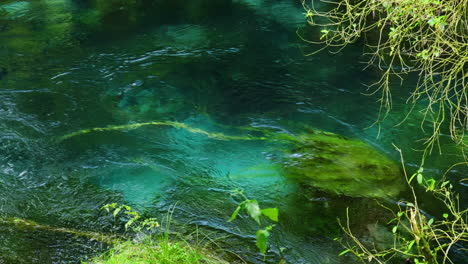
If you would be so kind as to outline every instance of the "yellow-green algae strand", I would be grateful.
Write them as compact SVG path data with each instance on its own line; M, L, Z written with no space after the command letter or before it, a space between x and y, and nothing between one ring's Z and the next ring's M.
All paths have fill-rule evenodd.
M101 242L110 244L118 242L120 240L116 236L99 233L97 232L83 231L67 228L55 227L47 225L40 224L31 220L16 218L8 217L10 218L0 218L0 224L7 225L14 225L17 229L34 230L38 230L36 229L52 232L65 233L88 238Z
M139 123L125 125L121 125L111 126L99 128L93 128L81 130L67 134L63 136L58 139L59 142L70 138L94 132L114 131L125 130L133 130L145 126L169 126L180 129L183 129L189 132L194 133L202 134L210 138L218 140L262 140L266 139L262 137L242 136L238 136L226 135L222 133L214 133L208 132L198 128L194 128L187 125L179 122L165 121L155 121L151 122Z

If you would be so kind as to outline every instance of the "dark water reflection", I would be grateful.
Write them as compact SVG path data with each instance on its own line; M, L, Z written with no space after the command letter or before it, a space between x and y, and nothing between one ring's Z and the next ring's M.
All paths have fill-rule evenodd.
M277 164L288 144L257 141L220 141L173 128L146 127L135 130L94 133L57 143L57 137L80 129L158 120L178 121L208 131L236 135L248 134L239 127L270 127L280 131L294 131L305 125L367 141L394 159L398 158L390 143L395 142L408 153L406 157L409 167L417 167L419 154L410 150L418 147L414 140L421 138L417 114L401 127L394 127L410 108L403 103L411 86L395 89L394 113L382 123L378 139L378 126L369 127L377 118L378 105L373 97L363 96L364 84L375 81L378 76L374 70L361 71L361 47L354 46L336 55L324 53L308 57L304 55L311 47L297 39L296 28L304 26L301 7L298 1L205 1L138 1L133 5L123 5L116 1L45 1L6 1L2 6L7 14L0 14L0 216L23 218L54 226L111 232L113 228L109 218L99 208L105 203L122 202L146 208L149 214L159 216L177 203L173 222L201 226L214 237L230 234L224 245L253 263L261 260L253 242L256 225L245 217L228 224L227 219L239 201L230 195L231 189L242 188L251 199L258 199L263 206L278 206L281 212L281 220L272 236L270 260L276 262L281 254L291 263L345 263L347 259L336 257L342 249L332 239L341 235L336 222L348 206L360 213L352 220L358 232L366 233L368 223L385 216L372 200L342 197L308 190L284 178ZM76 263L104 249L104 245L77 237L34 231L15 230L10 226L0 224L0 263ZM427 171L436 175L459 157L444 136L448 156L432 158ZM465 172L458 168L452 175L460 178ZM430 213L439 213L436 207L426 206Z

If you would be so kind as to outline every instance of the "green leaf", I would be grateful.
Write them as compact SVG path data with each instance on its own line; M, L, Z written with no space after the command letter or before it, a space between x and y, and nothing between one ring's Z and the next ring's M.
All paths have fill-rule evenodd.
M139 218L139 214L137 212L133 211L126 211L125 214L129 215L138 216Z
M429 191L434 191L434 190L436 186L436 181L433 179L429 179L427 180L428 186L426 190Z
M121 211L122 207L118 207L120 208L115 209L113 213L113 216L116 217L120 211Z
M404 213L400 211L400 212L397 213L398 218L401 218L399 217L403 216Z
M429 51L426 49L421 52L417 54L416 53L416 57L421 57L422 59L427 60L429 57ZM419 175L422 171L421 168L420 170L418 170Z
M445 187L446 185L450 183L450 181L446 181L441 184L441 188Z
M308 18L312 18L313 17L313 13L310 9L306 11L308 12L303 14L306 16L304 17Z
M429 225L427 226L431 226L433 224L434 220L432 217L431 220L430 218L427 224Z
M396 232L398 228L398 226L394 226L392 229L392 233L396 233Z
M417 175L417 180L418 184L422 185L423 181L423 175L419 173Z
M107 204L102 207L104 209L105 209L108 213L110 208L115 208L117 204L115 203L110 203L112 204Z
M442 216L447 219L449 215L446 213L445 212Z
M129 226L131 226L136 219L134 218L130 219L125 225L125 229L127 230Z
M269 218L273 221L278 222L279 212L278 208L265 208L267 209L262 209L261 212L263 215Z
M346 253L351 251L351 249L347 249L339 253L339 256L341 256L345 254L346 254Z
M408 244L407 249L407 251L410 251L413 246L415 242L415 240L413 240Z
M243 207L243 203L239 204L239 205L232 214L229 220L227 221L230 222L236 219L236 218L238 214L242 208Z
M329 30L323 29L321 30L322 36L321 34L320 40L322 40L322 39L327 37L329 33Z
M414 207L414 204L410 202L406 203L406 205L410 207Z
M270 235L269 231L265 229L261 229L256 232L256 236L257 240L256 239L256 244L259 250L262 254L265 254L267 249L267 246L268 238Z
M247 212L251 217L253 219L259 224L260 224L260 219L261 213L260 208L258 204L257 200L247 200L246 202L245 200L245 205L244 205Z

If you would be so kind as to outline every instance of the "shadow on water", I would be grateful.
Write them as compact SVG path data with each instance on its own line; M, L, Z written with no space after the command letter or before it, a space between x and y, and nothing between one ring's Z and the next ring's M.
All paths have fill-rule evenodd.
M361 50L355 46L334 56L324 53L309 57L303 55L311 47L298 40L295 31L298 26L304 26L301 7L297 1L240 0L234 1L153 1L45 0L41 1L7 1L0 6L0 217L20 217L53 226L114 232L110 217L99 210L104 203L121 202L138 206L149 214L160 216L176 203L173 222L202 228L216 237L223 237L221 244L251 262L259 263L262 259L254 245L255 224L244 216L232 223L226 222L239 201L229 193L234 189L243 189L249 198L258 200L262 206L280 208L281 220L272 234L269 261L274 262L283 257L290 263L344 263L353 261L337 256L342 249L332 239L342 235L336 223L337 216L343 220L346 206L358 213L351 220L357 234L371 233L371 224L388 216L372 199L348 197L307 187L284 177L281 162L283 154L292 148L287 142L256 140L218 140L177 128L149 126L136 129L98 132L77 136L58 143L58 137L80 129L155 121L176 121L213 133L259 137L252 129L263 128L286 134L301 130L306 126L361 139L396 160L391 143L398 142L403 149L415 148L414 141L420 137L418 126L420 119L417 115L400 127L394 127L406 114L408 107L403 104L408 91L396 91L394 115L383 121L379 139L376 125L366 130L376 119L378 108L374 97L363 96L364 85L377 78L375 71L361 71ZM0 223L0 263L76 263L105 249L106 245L65 234L18 230ZM460 156L450 154L445 158L434 158L427 171L436 175ZM407 155L407 167L417 167L418 153ZM453 177L461 177L465 172L453 170ZM448 153L456 153L453 146L447 143ZM438 212L437 208L427 205L428 212Z

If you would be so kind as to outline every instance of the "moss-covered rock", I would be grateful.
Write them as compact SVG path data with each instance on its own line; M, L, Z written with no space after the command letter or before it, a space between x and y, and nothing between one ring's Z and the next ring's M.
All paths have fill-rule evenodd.
M366 143L358 140L351 139L332 133L318 131L314 131L309 134L300 136L301 145L286 153L283 163L284 170L286 175L303 183L327 192L334 192L338 194L354 197L378 197L393 196L397 195L404 186L399 167L392 161L383 155Z

